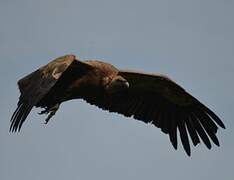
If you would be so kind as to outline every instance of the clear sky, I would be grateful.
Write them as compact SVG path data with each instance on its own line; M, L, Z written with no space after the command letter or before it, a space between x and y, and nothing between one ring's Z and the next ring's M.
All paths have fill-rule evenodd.
M207 179L218 180L222 179L231 180L234 176L234 136L233 127L234 87L233 83L234 73L234 0L158 0L146 1L129 0L0 0L0 53L1 57L0 76L1 87L0 100L0 145L0 180L7 180L19 179L26 180L72 179L83 180L110 180L175 179L190 180ZM47 126L43 124L45 117L37 115L38 109L33 110L22 128L22 132L15 134L9 134L9 121L12 114L15 109L19 94L16 83L18 79L58 56L72 53L83 59L99 59L109 62L119 68L140 70L147 72L157 72L166 74L181 85L219 115L228 129L218 131L221 147L214 147L210 151L202 144L192 149L192 157L187 157L180 144L179 150L175 151L170 143L169 138L158 129L138 121L113 113L109 113L78 100L64 103L57 114Z

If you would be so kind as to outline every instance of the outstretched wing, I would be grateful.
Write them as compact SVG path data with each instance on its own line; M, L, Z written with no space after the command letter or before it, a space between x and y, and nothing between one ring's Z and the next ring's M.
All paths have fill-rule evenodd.
M11 118L11 122L10 131L15 131L20 130L23 123L27 117L33 107L34 106L44 97L61 78L63 76L69 76L69 73L65 73L68 72L71 68L69 67L79 67L77 68L84 66L84 63L80 62L81 61L76 60L74 55L67 55L56 59L52 61L46 65L33 72L20 80L18 82L19 89L21 94L18 102L18 106ZM65 77L68 79L71 77Z
M187 154L190 156L189 134L194 146L195 146L202 140L209 149L211 148L210 138L219 147L219 142L216 133L218 128L217 125L218 125L225 129L224 125L217 115L195 98L188 93L181 87L165 76L152 74L145 74L136 72L122 71L118 73L127 80L130 86L128 90L117 93L114 95L109 95L104 93L98 97L89 97L83 98L88 102L96 105L103 109L108 110L111 112L117 112L129 117L133 116L136 119L143 121L147 123L151 123L160 128L164 133L169 134L170 140L175 149L177 149L177 128L179 131L182 144Z

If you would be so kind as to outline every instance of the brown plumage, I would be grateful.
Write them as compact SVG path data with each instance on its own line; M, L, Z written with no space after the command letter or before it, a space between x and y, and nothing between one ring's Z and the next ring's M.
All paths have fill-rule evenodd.
M11 121L10 131L14 132L21 129L23 123L34 106L44 108L41 114L45 113L49 114L46 120L46 124L57 110L62 102L78 98L83 99L89 103L111 112L116 112L128 117L132 117L147 123L151 123L160 128L164 133L168 134L171 142L175 149L177 149L177 132L179 132L182 144L187 154L190 155L190 151L189 136L192 142L195 147L202 140L209 150L211 148L211 144L210 140L219 147L219 142L216 136L218 126L225 128L225 126L217 115L178 85L167 77L159 74L146 74L137 72L125 71L120 71L110 64L98 61L86 61L82 62L76 59L74 55L67 55L54 60L18 81L18 85L21 93L17 108L12 116Z

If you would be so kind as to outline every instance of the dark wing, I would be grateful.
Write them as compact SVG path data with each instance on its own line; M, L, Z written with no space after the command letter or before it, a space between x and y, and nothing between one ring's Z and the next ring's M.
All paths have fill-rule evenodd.
M170 140L175 149L177 149L177 129L179 130L182 143L187 154L190 155L189 135L195 147L201 139L210 150L211 147L210 138L219 147L219 142L216 136L217 128L218 130L217 124L218 125L225 129L224 125L217 115L188 93L181 87L167 77L160 75L142 74L144 73L122 71L118 73L127 80L130 85L129 89L111 96L104 93L97 97L85 97L84 99L88 102L96 105L103 109L108 110L111 112L117 112L129 117L133 116L136 119L143 121L147 123L151 123L160 128L164 133L169 134Z
M21 94L18 102L18 106L11 118L11 122L10 131L14 132L15 131L20 130L23 123L27 117L33 107L37 105L40 100L49 93L53 86L60 80L65 78L60 78L64 76L68 79L72 77L66 77L70 74L66 72L70 71L74 66L79 72L79 68L82 69L86 64L75 59L75 55L67 55L62 57L61 57L54 60L23 78L20 80L18 82L19 89Z

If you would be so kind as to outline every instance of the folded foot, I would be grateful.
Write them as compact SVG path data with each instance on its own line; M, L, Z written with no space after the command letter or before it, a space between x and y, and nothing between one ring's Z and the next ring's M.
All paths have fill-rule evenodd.
M37 113L41 115L42 114L48 114L47 118L45 120L44 124L47 124L49 121L55 114L59 108L60 104L58 103L56 104L50 108L47 108L39 113Z

